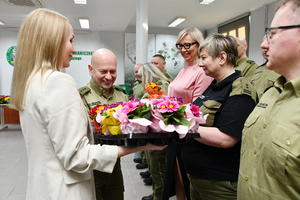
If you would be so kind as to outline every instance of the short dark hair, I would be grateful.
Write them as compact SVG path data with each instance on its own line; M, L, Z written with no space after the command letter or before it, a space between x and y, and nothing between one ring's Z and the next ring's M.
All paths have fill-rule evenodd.
M165 61L165 57L159 54L156 54L152 57L158 57L162 59L164 61Z

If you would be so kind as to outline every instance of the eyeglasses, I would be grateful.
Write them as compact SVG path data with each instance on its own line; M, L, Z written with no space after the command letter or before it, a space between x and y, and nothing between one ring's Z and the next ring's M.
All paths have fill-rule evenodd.
M265 34L268 42L271 37L272 39L272 35L275 34L271 32L271 30L278 29L289 29L296 28L300 28L300 25L293 25L289 26L284 26L274 27L266 28L265 30Z
M194 42L192 43L186 43L184 44L176 43L176 48L180 50L184 47L187 51L188 48L189 50L191 46L199 42Z

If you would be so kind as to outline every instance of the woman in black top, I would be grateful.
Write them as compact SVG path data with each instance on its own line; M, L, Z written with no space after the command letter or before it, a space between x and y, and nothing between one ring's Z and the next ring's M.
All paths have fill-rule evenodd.
M257 102L256 92L250 83L241 75L240 71L235 71L234 68L238 53L237 44L235 38L218 34L211 34L202 42L199 48L200 56L200 67L202 67L207 75L215 78L211 84L198 99L192 103L199 106L204 115L209 114L205 125L199 126L198 131L201 138L197 138L193 145L187 145L182 148L182 158L189 176L190 184L191 200L212 199L236 199L238 173L240 157L240 151L242 132L244 122L255 106Z

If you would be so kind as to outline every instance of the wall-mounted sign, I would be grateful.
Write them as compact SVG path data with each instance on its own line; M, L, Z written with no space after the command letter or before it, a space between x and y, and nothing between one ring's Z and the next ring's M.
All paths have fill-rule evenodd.
M71 60L82 60L82 57L78 57L79 56L92 56L93 52L94 51L75 51L77 52L72 55L78 56L76 57L72 57Z
M7 50L6 57L6 58L8 62L11 66L14 66L15 59L16 53L16 46L12 46Z

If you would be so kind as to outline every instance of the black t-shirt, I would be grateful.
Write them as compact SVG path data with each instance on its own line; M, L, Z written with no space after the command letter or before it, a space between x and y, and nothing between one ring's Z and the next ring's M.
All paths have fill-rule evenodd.
M241 139L245 120L255 107L256 102L251 95L255 91L250 83L243 77L239 71L237 71L217 84L215 79L200 97L196 99L193 103L202 109L211 112L215 113L209 115L213 116L213 121L210 127L216 127L221 131ZM194 145L187 145L182 148L182 158L185 164L186 170L188 174L206 179L210 179L220 181L237 181L240 157L241 140L234 146L230 148L219 148L206 145L194 140ZM242 82L246 83L246 87L242 87Z

